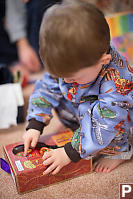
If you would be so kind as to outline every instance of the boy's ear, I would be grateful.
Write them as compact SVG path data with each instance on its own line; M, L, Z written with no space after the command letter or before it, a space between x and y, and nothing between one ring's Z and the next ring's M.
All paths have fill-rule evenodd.
M101 63L105 65L109 63L111 59L111 55L109 54L104 54L101 59Z

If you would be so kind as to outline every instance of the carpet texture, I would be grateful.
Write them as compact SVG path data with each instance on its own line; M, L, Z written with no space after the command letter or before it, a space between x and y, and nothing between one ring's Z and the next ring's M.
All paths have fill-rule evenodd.
M0 199L30 199L28 198L37 199L118 199L119 197L119 183L133 183L133 158L129 161L128 161L121 165L110 173L109 174L97 173L93 172L93 173L74 178L63 182L48 186L38 190L21 195L18 194L14 183L10 175L0 169ZM0 130L0 157L4 157L2 146L8 144L17 142L22 141L22 136L25 130L25 124L21 124L19 125L11 128L7 130ZM50 132L48 128L47 127L46 132L48 133Z

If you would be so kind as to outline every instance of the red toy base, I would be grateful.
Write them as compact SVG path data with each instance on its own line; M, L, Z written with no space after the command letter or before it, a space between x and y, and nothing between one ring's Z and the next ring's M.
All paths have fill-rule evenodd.
M24 157L23 152L24 147L22 143L17 143L8 145L4 147L4 151L6 159L9 162L13 179L16 185L19 194L34 190L51 184L66 180L67 179L72 178L78 176L82 174L88 173L92 171L92 160L81 160L77 163L73 163L73 162L63 168L62 169L57 175L51 175L43 176L43 171L47 168L43 165L43 161L42 157L45 150L50 150L57 147L56 146L57 142L55 142L55 136L49 137L51 136L46 136L46 140L45 142L45 146L44 143L39 144L42 146L37 145L36 149L32 151L32 150L29 151L28 156ZM61 140L62 137L64 141L64 136L67 132L69 136L70 135L70 131L66 131L61 133L56 135L57 140ZM61 141L60 144L61 146Z

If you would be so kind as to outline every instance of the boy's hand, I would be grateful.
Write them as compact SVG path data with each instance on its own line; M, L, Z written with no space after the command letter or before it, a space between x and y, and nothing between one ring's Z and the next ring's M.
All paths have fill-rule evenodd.
M33 129L29 129L24 135L23 137L24 141L24 154L27 155L27 150L28 152L29 147L35 148L36 145L39 139L40 135L40 131Z
M53 175L57 174L61 169L63 167L71 162L70 158L67 155L64 149L65 148L59 148L57 149L49 151L51 152L46 152L43 157L44 161L43 163L44 165L49 166L44 172L43 175L46 175L52 172Z

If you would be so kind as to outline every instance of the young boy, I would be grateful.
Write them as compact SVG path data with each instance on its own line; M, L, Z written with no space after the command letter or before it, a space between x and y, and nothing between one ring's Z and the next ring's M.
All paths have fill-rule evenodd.
M29 147L35 147L41 133L52 117L51 109L54 109L65 126L71 128L74 132L72 140L63 147L44 154L44 164L49 166L43 174L51 173L56 175L62 167L70 163L71 161L76 162L83 158L88 159L99 154L103 156L94 164L94 170L98 172L109 172L127 159L130 159L132 155L132 147L128 139L129 129L133 124L133 90L132 75L133 71L128 63L114 48L110 46L110 33L108 25L101 11L84 0L63 1L61 4L55 5L48 9L43 19L40 31L40 54L47 70L42 81L36 81L35 89L30 99L28 117L29 123L24 137L25 151L26 154Z

